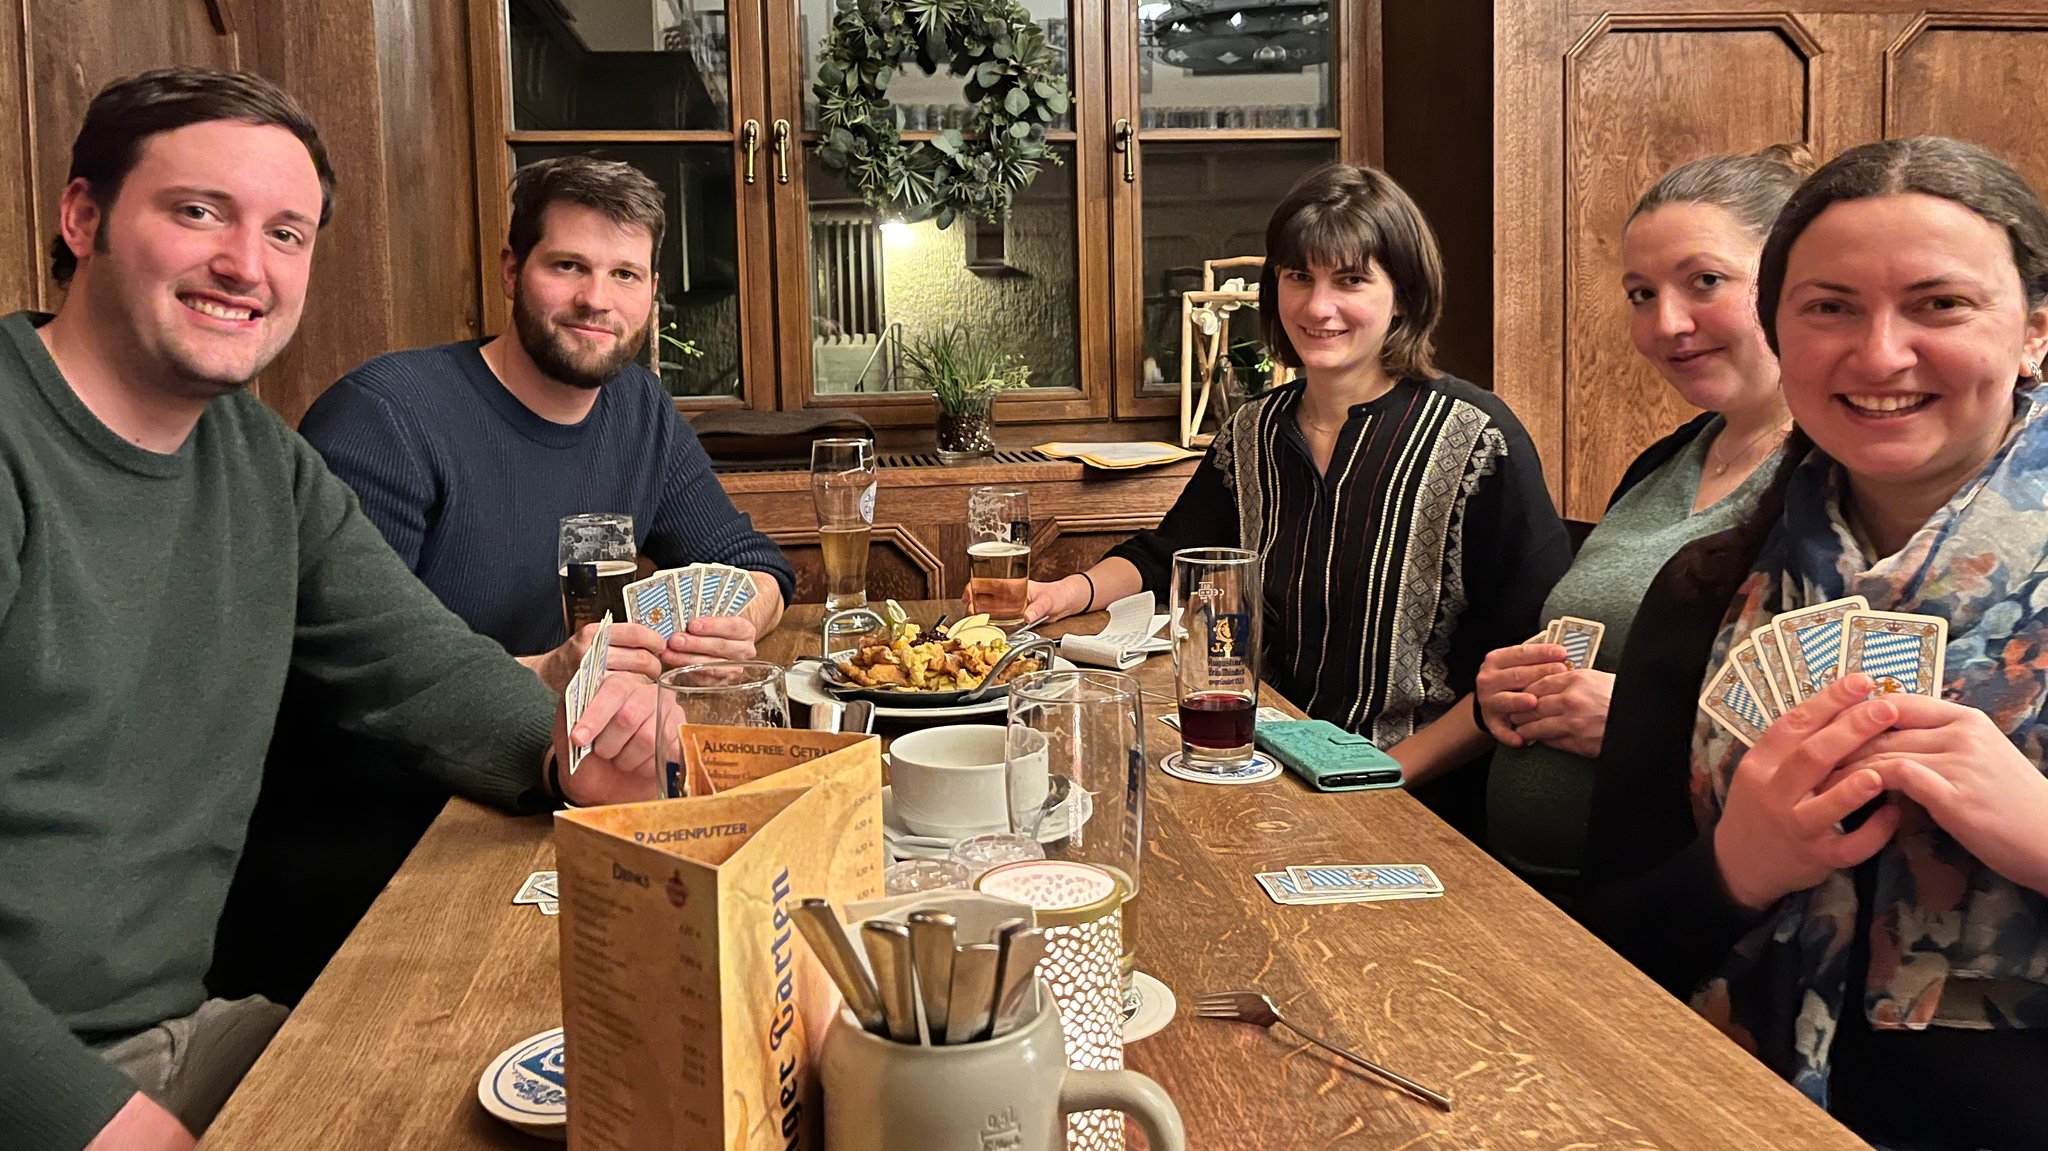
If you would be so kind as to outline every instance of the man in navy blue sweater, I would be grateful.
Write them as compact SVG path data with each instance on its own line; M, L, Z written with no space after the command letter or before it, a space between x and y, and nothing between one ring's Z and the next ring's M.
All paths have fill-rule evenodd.
M661 190L626 163L570 155L529 165L515 176L508 242L500 260L503 288L513 304L514 330L495 338L389 354L365 363L328 390L306 415L300 431L361 498L365 511L415 573L453 611L531 665L557 690L565 686L590 637L564 635L556 560L557 527L563 515L619 511L633 516L638 551L662 568L701 562L729 564L753 572L758 594L741 617L701 617L667 643L650 629L616 623L611 633L612 668L657 674L663 666L752 656L755 636L773 627L794 587L792 570L777 547L736 510L712 472L708 458L655 376L635 362L655 316L656 264L665 219Z
M595 628L566 636L555 556L559 518L584 511L631 514L639 552L662 568L710 561L750 571L759 593L740 616L700 618L672 639L620 620L611 627L609 668L651 675L680 664L753 657L755 637L776 625L795 581L785 557L728 499L698 441L653 374L634 362L652 323L664 210L659 187L629 165L574 156L529 165L515 177L508 243L501 260L503 287L514 306L515 329L496 338L389 354L365 363L326 391L299 429L349 487L399 556L448 608L530 666L557 694L565 688ZM287 690L247 848L219 928L211 986L295 1002L440 810L449 793L389 749L330 738L316 701ZM326 781L338 777L367 781L338 806Z

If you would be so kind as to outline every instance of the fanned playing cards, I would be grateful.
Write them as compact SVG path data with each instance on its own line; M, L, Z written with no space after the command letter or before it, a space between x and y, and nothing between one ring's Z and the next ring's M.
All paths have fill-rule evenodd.
M628 585L624 590L628 620L671 638L685 629L691 620L700 616L728 616L740 613L758 593L750 573L727 565L693 564L683 568L661 570L644 579Z
M1567 650L1567 661L1574 670L1586 670L1592 667L1604 634L1604 623L1575 617L1565 616L1550 621L1545 630L1529 638L1525 643L1561 644Z
M1734 645L1701 696L1700 705L1718 724L1752 747L1774 721L1843 675L1860 672L1873 678L1878 694L1900 693L1939 697L1945 670L1946 621L1939 617L1870 610L1867 600L1856 595L1781 613Z

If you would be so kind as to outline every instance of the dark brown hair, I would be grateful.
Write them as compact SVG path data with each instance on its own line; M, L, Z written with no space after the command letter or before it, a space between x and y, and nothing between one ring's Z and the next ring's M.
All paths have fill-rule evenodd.
M1774 354L1779 348L1775 322L1791 247L1825 208L1842 201L1914 193L1942 198L1963 206L2006 232L2030 311L2048 302L2048 213L2038 195L2008 163L1981 147L1945 137L1925 136L1881 141L1849 149L1825 165L1802 184L1780 214L1764 246L1758 282L1758 317Z
M1642 195L1629 215L1628 222L1670 203L1697 203L1721 207L1760 241L1768 234L1777 215L1801 182L1815 170L1815 159L1805 144L1781 142L1747 155L1720 155L1698 158L1670 170Z
M318 176L323 197L318 225L325 227L331 216L335 178L317 129L296 102L279 87L254 74L195 67L175 67L148 71L111 82L94 97L73 146L68 180L85 179L103 216L111 210L126 177L140 160L142 146L150 137L194 124L224 120L284 128L305 144ZM60 233L50 248L52 278L60 285L69 285L78 261ZM95 239L95 250L106 251L106 230L102 225Z
M638 226L651 233L651 260L658 257L666 223L664 193L652 179L630 164L584 153L536 161L517 170L511 182L511 213L507 242L516 259L522 264L542 237L542 218L547 208L556 203L572 203L596 210L617 224Z
M1385 172L1335 161L1305 174L1273 212L1266 235L1266 263L1260 279L1260 323L1264 340L1277 360L1296 368L1302 365L1279 317L1278 276L1282 270L1307 270L1313 263L1328 267L1364 269L1375 260L1390 278L1394 293L1394 312L1381 354L1382 366L1392 378L1435 378L1432 336L1441 314L1444 276L1442 258L1432 229L1407 194Z

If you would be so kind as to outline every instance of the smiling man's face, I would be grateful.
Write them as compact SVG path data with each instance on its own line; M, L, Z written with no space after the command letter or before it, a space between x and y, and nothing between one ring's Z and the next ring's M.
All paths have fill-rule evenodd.
M573 203L552 203L541 215L541 237L524 261L509 270L516 333L524 350L542 372L559 383L589 389L600 388L637 356L647 337L655 299L651 232L636 224L618 222L596 209Z
M209 398L245 387L284 349L301 319L322 203L320 180L306 145L285 128L222 120L194 124L149 137L110 205L98 202L79 180L65 197L91 199L96 225L89 251L82 251L70 294L90 306L98 322L114 327L105 337L126 344L122 356L133 366L196 398Z

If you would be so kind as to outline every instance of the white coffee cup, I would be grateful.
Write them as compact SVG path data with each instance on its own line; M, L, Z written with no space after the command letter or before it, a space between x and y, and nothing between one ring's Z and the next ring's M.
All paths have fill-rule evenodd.
M890 748L893 807L898 819L914 834L948 839L1009 830L1009 814L1006 800L1005 727L994 725L948 725L917 730L896 739ZM1044 755L1035 756L1035 776L1029 764L1010 785L1019 787L1021 794L1043 795L1046 788Z

